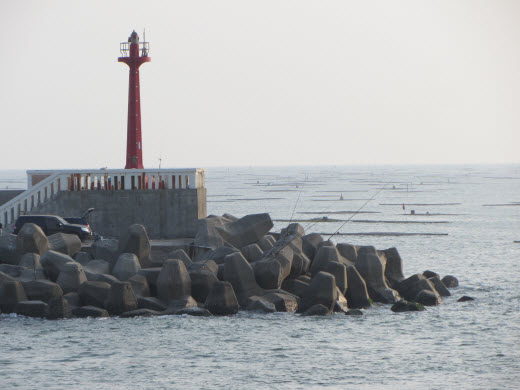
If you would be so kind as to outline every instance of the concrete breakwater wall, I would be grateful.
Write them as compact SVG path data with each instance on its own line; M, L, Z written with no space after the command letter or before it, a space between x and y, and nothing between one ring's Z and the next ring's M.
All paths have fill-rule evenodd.
M96 211L89 216L89 221L96 233L104 237L117 238L121 237L131 224L138 223L145 227L150 238L175 238L194 237L197 231L197 220L206 217L206 188L191 189L138 190L126 191L60 191L52 201L35 207L30 213L35 214L54 214L62 216L81 216L83 212L92 206Z
M401 258L396 248L377 250L371 246L356 246L344 243L335 244L314 233L306 234L301 224L291 223L279 233L270 232L273 226L269 214L254 214L238 219L230 215L212 216L199 220L195 237L188 253L182 249L173 250L165 260L153 258L146 229L138 224L131 225L119 241L112 239L96 241L87 251L76 236L59 233L46 237L38 226L26 223L19 234L0 237L0 309L4 312L36 317L59 318L115 315L124 317L181 314L203 316L236 314L239 310L258 311L266 313L277 311L301 313L305 315L328 315L334 312L360 315L377 303L390 305L393 312L424 310L424 306L440 305L443 296L450 296L449 288L458 286L457 278L448 275L442 278L432 270L405 278Z

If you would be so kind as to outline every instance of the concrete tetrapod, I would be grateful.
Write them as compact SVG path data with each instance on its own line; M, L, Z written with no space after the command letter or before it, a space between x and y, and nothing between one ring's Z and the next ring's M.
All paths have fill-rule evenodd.
M148 309L156 311L164 311L167 309L167 305L161 301L157 298L153 297L141 297L137 296L138 308L141 309Z
M302 313L302 316L327 316L331 314L330 310L325 306L321 304L316 304L307 309L306 311Z
M0 272L2 272L14 278L20 278L25 270L25 268L20 266L13 265L7 264L0 264Z
M271 249L275 245L276 241L271 235L267 235L263 237L257 242L257 244L262 251L266 251Z
M420 311L424 310L424 305L413 302L410 302L405 300L401 300L392 305L391 310L394 312L403 312L416 311Z
M19 232L16 239L16 247L19 257L26 253L34 253L42 255L49 250L49 244L48 239L43 231L40 227L35 224L31 223L26 223Z
M206 248L206 250L216 249L220 247L223 247L225 243L223 238L221 236L217 231L217 227L221 226L227 221L219 217L213 216L215 217L207 217L203 219L199 219L197 222L197 232L194 241L194 246L202 248Z
M107 261L110 265L110 270L114 267L119 255L119 241L114 239L102 239L94 242L91 246L90 251L93 258Z
M459 283L457 278L451 275L445 275L441 280L444 285L448 288L453 288L458 287Z
M394 303L400 300L400 297L397 291L390 289L385 280L384 275L384 269L383 264L377 255L369 252L362 252L361 250L368 247L362 247L359 252L355 267L366 283L367 289L370 297L375 301L385 303Z
M93 260L92 255L91 257L90 253L84 252L77 252L73 257L74 260L79 263L83 266L86 266L89 262ZM107 262L106 262L107 264L109 263Z
M309 285L306 289L301 300L299 311L302 312L317 304L321 304L327 308L331 313L338 298L335 279L333 275L324 271L320 271L314 277Z
M22 272L21 279L26 280L40 280L45 279L45 274L40 262L40 255L33 253L27 253L22 256L18 265L22 267L27 268Z
M64 293L63 297L66 301L67 300L69 307L71 310L77 307L81 306L81 301L79 295L79 293L73 292L65 294Z
M158 268L153 268L141 269L138 274L146 277L150 291L151 296L157 296L157 280L162 268L156 267Z
M441 297L440 296L437 292L438 291L426 290L421 290L417 295L413 301L426 306L435 306L441 303L442 301Z
M311 275L315 275L321 271L325 271L329 263L332 262L341 263L340 259L339 254L335 246L323 246L318 249L310 267L310 271Z
M57 280L59 275L62 270L64 265L69 262L76 263L70 256L57 252L50 250L41 256L40 261L45 273L50 280L54 282Z
M178 259L182 261L187 269L189 268L192 262L192 261L185 251L181 249L178 249L173 251L168 254L168 259Z
M187 270L184 264L181 260L167 260L163 265L157 279L157 297L166 303L167 303L191 294L191 279Z
M22 285L19 281L6 281L0 285L0 306L1 312L6 313L12 313L19 302L28 300Z
M110 314L120 315L120 314L137 309L137 300L131 286L130 282L117 282L112 285L108 297L105 303L105 307Z
M242 248L241 251L243 255L249 263L252 263L257 261L261 259L263 254L263 252L261 248L256 244L251 244Z
M79 289L78 293L81 301L83 305L88 306L93 306L101 308L104 308L111 289L111 285L105 282L88 281L82 284Z
M86 265L82 265L88 279L88 274L110 274L110 266L108 262L104 260L90 260Z
M257 242L268 233L273 226L273 223L269 214L265 213L261 214L253 214L247 215L234 222L230 222L216 228L217 231L224 240L237 248L241 248L250 244Z
M81 241L77 235L71 234L60 233L56 233L48 237L49 245L49 249L71 256L73 256L77 253L81 251L82 246Z
M405 279L403 272L402 260L398 251L395 247L394 247L384 250L386 256L385 275L387 281L390 287L395 289L396 284Z
M292 312L297 311L300 303L300 298L289 293L279 290L275 291L271 291L262 296L263 299L274 304L275 308L277 312Z
M245 310L249 311L253 311L265 313L272 313L276 311L275 305L271 302L261 297L255 296L251 296L253 297L249 297L245 306Z
M298 223L294 222L292 223L291 223L285 228L281 230L281 238L285 235L289 236L292 238L298 237L299 238L303 237L305 235L305 231L302 225ZM302 249L301 245L300 244L300 249Z
M72 317L72 312L67 300L62 297L57 297L59 298L54 298L49 302L48 306L47 319L59 319L68 318Z
M320 243L324 241L321 235L317 233L311 233L302 237L302 249L306 256L310 259L314 259L315 256L317 252L318 246Z
M310 267L311 262L303 252L299 253L298 252L294 252L290 274L289 274L288 278L295 278L303 274L307 273Z
M41 301L23 301L18 303L15 307L14 312L19 315L22 315L30 317L34 317L43 318L47 316L48 310L48 305Z
M85 273L82 267L79 263L73 262L68 262L63 265L59 275L56 282L61 288L65 294L69 292L76 292L83 283L87 281Z
M396 284L396 288L399 293L405 299L409 301L414 301L416 296L418 295L421 290L428 290L436 292L434 286L424 275L420 274L416 274L407 278Z
M205 302L210 290L214 283L219 281L213 272L207 270L201 269L199 270L189 271L191 282L191 294L197 302Z
M116 277L121 281L126 281L138 273L141 267L138 257L133 253L122 253L119 257L112 271L112 275Z
M224 264L225 260L225 258L229 255L233 253L238 252L239 251L235 248L224 246L223 246L212 250L211 250L205 253L201 260L206 261L211 260L215 262L217 264Z
M146 277L142 275L137 274L128 279L128 280L131 284L136 297L148 297L151 295L148 283Z
M288 292L301 298L303 297L303 294L309 283L296 279L286 279L282 284L282 286L281 286L283 290Z
M435 289L439 294L441 297L450 296L451 296L451 294L447 288L442 282L438 276L434 276L436 277L431 277L428 279L433 285Z
M240 304L245 304L248 297L255 295L263 296L263 291L259 286L256 281L254 272L251 266L239 251L227 256L224 266L224 272L223 279L231 284Z
M355 263L357 259L357 248L353 245L345 243L337 243L336 247L340 255L352 264L348 264L351 265L355 264Z
M334 275L336 284L342 295L344 295L346 292L348 284L347 281L347 272L346 267L344 264L333 262L329 262L326 267L324 271Z
M252 265L254 272L255 279L258 284L261 288L268 289L279 289L284 279L283 277L281 264L277 261L272 258L270 259L265 259L257 261Z
M91 306L85 306L81 307L73 308L72 312L74 316L79 317L93 317L91 318L107 317L109 316L108 312L105 309L97 307Z
M212 260L207 260L203 261L199 261L193 262L191 263L189 268L188 269L189 272L195 271L204 270L211 272L217 277L219 268L219 265Z
M228 315L237 314L239 307L239 305L231 283L224 281L220 281L215 283L214 283L209 293L205 303L205 308L210 311L214 315Z
M348 302L348 307L352 309L360 309L367 308L372 306L370 300L365 282L357 270L354 266L348 266L347 269L347 287L346 298Z
M20 257L17 251L17 236L12 234L5 234L0 237L0 262L8 264L16 265L19 261Z
M32 281L22 282L26 294L29 300L35 300L42 301L48 303L51 299L61 297L63 296L63 292L60 286L57 284L47 280L36 280Z
M136 255L139 260L140 266L144 268L152 267L151 254L151 248L148 235L144 226L139 224L133 224L128 229L119 242L119 253L132 253Z

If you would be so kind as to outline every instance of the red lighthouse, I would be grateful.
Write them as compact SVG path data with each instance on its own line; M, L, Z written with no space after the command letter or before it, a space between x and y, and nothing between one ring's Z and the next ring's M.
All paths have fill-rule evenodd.
M127 148L125 169L143 169L142 150L141 118L139 68L143 63L152 61L148 56L149 46L149 42L139 42L139 37L137 33L133 31L127 42L120 43L120 49L122 56L118 58L118 62L125 62L129 67L129 84L128 107L127 138Z

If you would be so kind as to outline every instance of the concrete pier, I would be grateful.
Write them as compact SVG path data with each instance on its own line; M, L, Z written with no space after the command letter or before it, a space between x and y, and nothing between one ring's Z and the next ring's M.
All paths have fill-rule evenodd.
M117 238L132 224L137 223L144 225L151 238L171 238L194 237L198 219L206 217L206 190L204 186L204 169L191 168L189 169L156 169L45 171L28 171L28 189L0 206L0 221L6 227L12 226L18 217L25 214L53 214L65 217L80 216L89 208L97 210L89 216L89 221L96 233L103 236Z
M97 234L106 237L118 238L134 223L142 224L146 229L150 238L172 238L195 237L198 219L206 217L206 188L200 189L151 190L117 191L80 191L74 192L64 191L59 193L53 200L33 209L32 214L54 214L62 216L76 216L80 215L89 208L93 207L96 211L89 215L89 221L92 228Z

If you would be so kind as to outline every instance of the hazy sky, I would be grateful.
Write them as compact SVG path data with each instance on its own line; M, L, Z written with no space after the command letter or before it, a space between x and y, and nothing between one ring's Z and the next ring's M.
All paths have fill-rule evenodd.
M157 167L161 156L165 167L198 167L236 165L272 165L520 162L520 0L418 1L324 1L244 1L46 1L0 0L0 34L1 38L0 87L1 132L0 169L16 169L125 167L128 78L128 66L117 62L120 42L125 42L133 29L150 40L152 62L141 66L141 88L144 167Z

